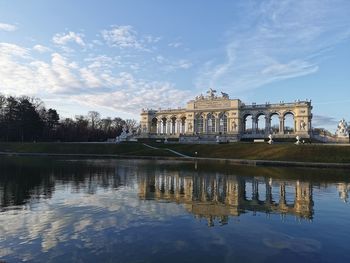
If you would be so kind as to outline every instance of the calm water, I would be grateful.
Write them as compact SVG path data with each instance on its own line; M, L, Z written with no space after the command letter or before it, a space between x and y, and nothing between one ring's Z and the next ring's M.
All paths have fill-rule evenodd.
M45 158L10 158L0 157L0 261L11 262L25 261L36 262L233 262L350 262L350 206L347 202L350 183L349 171L336 170L298 169L234 166L225 164L131 160L72 160Z

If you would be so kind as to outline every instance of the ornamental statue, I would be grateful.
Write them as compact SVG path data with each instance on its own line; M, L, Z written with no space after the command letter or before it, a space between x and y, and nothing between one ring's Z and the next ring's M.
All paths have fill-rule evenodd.
M349 135L349 130L348 125L344 118L339 122L339 123L337 127L336 135L339 137L348 137Z

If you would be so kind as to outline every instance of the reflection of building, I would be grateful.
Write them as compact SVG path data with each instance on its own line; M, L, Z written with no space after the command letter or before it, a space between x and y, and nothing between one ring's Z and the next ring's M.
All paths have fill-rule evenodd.
M294 215L300 218L312 219L313 213L312 186L308 183L298 181L294 184L277 181L274 182L259 178L228 176L221 175L211 176L181 176L176 171L172 174L162 174L145 177L141 177L139 183L139 197L142 199L151 199L172 201L183 204L188 211L199 217L207 219L210 226L215 219L219 219L221 223L226 223L229 216L238 216L246 211L262 212L267 213L277 213ZM286 187L290 187L294 188L294 193L293 197L286 194Z
M215 90L210 89L207 96L200 95L188 102L186 108L179 109L157 110L143 110L141 114L141 132L143 137L173 137L180 138L184 141L193 141L203 139L212 139L219 135L221 140L238 140L242 138L265 138L271 133L276 137L294 137L298 135L304 138L309 138L311 129L312 107L310 101L299 101L292 103L287 103L281 102L277 104L266 103L261 105L256 104L246 105L238 99L231 99L223 92L221 97L215 95ZM288 127L286 119L290 120Z
M344 202L348 202L349 195L348 193L350 189L350 184L346 183L339 183L337 186L338 192L339 190L339 194L340 200L341 198Z

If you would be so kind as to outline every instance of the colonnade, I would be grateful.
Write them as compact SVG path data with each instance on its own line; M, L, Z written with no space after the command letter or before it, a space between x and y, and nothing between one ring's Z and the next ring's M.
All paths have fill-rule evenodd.
M186 133L187 129L186 118L162 118L158 119L154 119L153 118L152 123L154 130L154 132L158 134L167 134L169 135L182 134Z
M309 120L307 124L302 118L296 117L292 112L288 112L282 115L275 113L269 115L261 114L254 115L250 114L245 114L242 119L242 129L243 133L260 134L283 134L301 132L308 132L311 128L311 120ZM286 127L286 119L289 115L292 119L291 127ZM278 119L278 124L276 128L272 124L272 119L274 116ZM261 118L263 118L265 123L264 128L261 128L259 125L262 123ZM251 117L251 123L248 123L247 118Z

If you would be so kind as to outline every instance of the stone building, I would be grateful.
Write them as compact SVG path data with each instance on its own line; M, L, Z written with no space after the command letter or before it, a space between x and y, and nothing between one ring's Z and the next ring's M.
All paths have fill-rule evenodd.
M298 135L303 138L309 138L311 133L311 127L312 111L311 101L298 101L291 103L272 103L246 105L238 99L230 99L226 93L221 92L221 96L217 96L215 90L209 89L206 96L201 95L188 102L185 108L151 110L153 109L143 109L141 113L141 137L148 138L178 138L182 141L212 140L229 141L237 141L246 138L267 138L270 133L276 138L293 138ZM286 118L291 119L292 125L286 126Z

